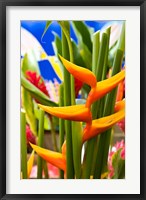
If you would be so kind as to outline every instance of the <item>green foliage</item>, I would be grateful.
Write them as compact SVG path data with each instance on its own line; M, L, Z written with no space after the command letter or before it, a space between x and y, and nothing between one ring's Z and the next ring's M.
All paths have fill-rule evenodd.
M31 96L29 92L23 87L22 87L21 91L21 95L23 107L24 108L26 113L26 117L27 121L30 126L30 128L34 135L37 136L37 127L36 118L34 114L34 110L33 101Z
M23 59L22 60L22 64L21 68L24 75L25 75L26 71L30 70L29 71L37 72L37 74L41 74L40 73L39 67L37 62L33 51L28 51L30 52L25 54Z
M25 78L23 74L21 74L21 83L24 88L28 91L30 92L31 96L40 102L41 104L51 106L58 106L58 104L50 100L48 96L46 95L31 83Z

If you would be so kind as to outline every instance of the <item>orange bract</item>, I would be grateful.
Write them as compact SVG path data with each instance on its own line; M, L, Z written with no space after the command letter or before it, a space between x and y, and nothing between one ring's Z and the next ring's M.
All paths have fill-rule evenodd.
M87 124L84 130L83 137L83 142L85 142L85 141L90 139L95 136L105 131L110 128L115 124L121 120L125 117L125 109L123 109L118 112L113 114L112 115L97 119L92 121L92 124L90 125Z
M38 155L48 162L65 171L66 171L66 160L64 155L60 153L45 149L40 147L36 145L34 145L30 143L31 147L35 150Z
M95 87L96 85L96 78L94 74L94 73L87 69L76 65L63 58L62 56L59 56L63 64L68 71L76 78L84 83L85 83L91 86L91 87Z
M40 108L41 108L45 111L57 117L68 120L78 121L82 121L86 122L91 121L92 117L90 110L86 107L84 106L86 105L75 105L71 106L57 107L52 107L46 106L39 104L38 104Z
M119 83L120 82L125 78L125 70L122 70L122 71L115 75L105 80L101 81L97 83L95 88L92 88L88 96L87 100L86 105L89 106L96 101L102 97L116 87Z

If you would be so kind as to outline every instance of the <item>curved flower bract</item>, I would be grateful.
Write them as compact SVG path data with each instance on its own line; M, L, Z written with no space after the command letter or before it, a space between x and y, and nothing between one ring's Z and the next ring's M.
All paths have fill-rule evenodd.
M95 136L105 131L110 128L115 124L121 120L125 117L125 109L123 109L121 110L116 113L112 114L112 115L97 119L92 121L92 124L90 125L87 124L84 130L83 137L83 142L85 142L85 141L90 139Z
M77 121L81 121L88 122L92 120L92 116L90 110L86 107L84 106L86 105L75 105L71 106L57 107L52 107L46 106L39 104L38 104L40 108L41 108L45 111L55 116L63 119Z
M94 73L87 69L76 65L70 62L61 56L59 56L63 64L68 71L76 78L84 83L85 83L91 86L91 87L95 87L96 85L96 81L97 83Z
M115 75L105 80L101 81L97 83L95 88L92 88L88 96L87 100L86 105L90 106L93 103L105 95L117 86L118 86L118 85L125 77L125 70L122 70L122 71Z
M66 160L64 155L60 153L45 149L40 147L36 145L34 145L30 143L31 146L38 155L48 162L65 171L66 171Z
M33 150L30 156L28 161L27 162L27 175L29 179L31 173L34 161L34 152Z
M125 108L125 99L124 99L121 101L116 102L114 110L116 111L114 112L116 112L124 108Z

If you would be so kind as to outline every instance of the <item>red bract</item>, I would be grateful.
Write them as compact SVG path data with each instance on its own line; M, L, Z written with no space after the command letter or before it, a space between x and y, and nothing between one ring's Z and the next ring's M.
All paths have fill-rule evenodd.
M83 84L84 83L79 80L75 78L75 96L77 97L79 92L83 85Z
M49 96L49 95L44 82L40 75L39 75L35 72L30 71L26 71L26 76L27 80L28 80L35 86L39 89L45 94L48 96Z

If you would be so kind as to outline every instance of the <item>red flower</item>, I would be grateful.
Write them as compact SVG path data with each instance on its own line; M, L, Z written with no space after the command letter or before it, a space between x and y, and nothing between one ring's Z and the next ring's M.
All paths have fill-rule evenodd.
M39 89L45 94L48 96L49 96L49 95L44 82L40 75L39 75L35 72L30 71L26 71L26 76L27 80L28 80L35 86Z
M29 143L30 141L32 144L36 144L36 138L35 137L30 129L30 128L27 124L26 127L26 133L27 145L30 146Z
M125 117L124 119L117 123L117 124L124 133L125 133Z

